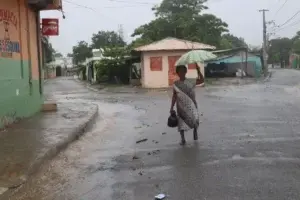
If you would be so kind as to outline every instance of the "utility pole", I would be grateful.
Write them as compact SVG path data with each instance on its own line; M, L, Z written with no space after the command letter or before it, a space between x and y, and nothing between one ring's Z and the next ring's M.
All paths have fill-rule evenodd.
M120 38L124 41L125 40L124 35L124 31L123 26L124 25L120 24L118 26L118 33Z
M269 11L270 10L264 9L258 11L261 12L262 12L263 16L263 58L264 76L266 77L268 73L267 56L268 58L267 51L267 31L266 18L265 13Z

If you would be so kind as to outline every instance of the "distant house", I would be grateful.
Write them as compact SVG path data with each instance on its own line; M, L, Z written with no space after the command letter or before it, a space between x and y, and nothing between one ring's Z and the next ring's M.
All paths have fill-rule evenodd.
M86 78L90 83L94 83L97 82L97 68L96 66L99 62L100 61L104 59L114 59L114 58L103 55L105 54L105 49L99 48L101 49L92 49L93 56L91 58L87 58L85 62L83 63L82 64L86 66ZM124 47L113 47L115 48L124 49ZM128 57L130 56L126 56L124 57ZM110 50L112 50L111 48Z
M54 61L51 62L46 64L46 68L44 72L45 73L44 76L46 79L49 78L54 78L58 76L66 76L68 70L74 67L73 64L73 58L71 57L56 57L55 56Z
M169 37L162 40L152 43L148 45L142 46L135 49L136 52L140 52L141 60L141 83L143 87L148 88L162 88L171 86L177 78L175 70L175 64L178 59L185 53L191 50L207 49L212 50L216 48L210 45ZM195 65L189 65L188 70L187 77L194 78L198 75L195 69ZM204 68L203 64L199 64L202 72L204 75Z
M262 69L262 57L253 53L249 52L247 48L235 48L237 49L232 49L213 51L214 55L215 54L219 56L217 58L206 62L205 68L206 76L213 76L214 73L220 75L220 74L224 76L236 76L237 73L241 72L245 76L254 77L258 77L261 75Z
M87 80L91 83L95 83L96 81L96 74L97 76L96 69L96 63L104 58L103 53L104 50L102 49L92 49L92 53L93 55L91 58L87 58L85 62L82 64L86 66L86 72L85 70Z

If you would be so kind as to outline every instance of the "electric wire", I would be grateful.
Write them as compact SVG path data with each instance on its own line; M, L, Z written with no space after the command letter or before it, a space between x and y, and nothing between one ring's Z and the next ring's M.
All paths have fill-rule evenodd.
M278 14L284 7L288 1L289 0L285 0L285 1L282 5L276 12L274 17L276 17Z

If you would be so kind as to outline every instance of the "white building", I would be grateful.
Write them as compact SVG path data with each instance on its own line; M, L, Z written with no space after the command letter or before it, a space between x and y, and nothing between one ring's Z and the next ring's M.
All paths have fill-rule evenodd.
M55 57L53 62L47 63L46 68L46 74L53 74L51 75L52 77L54 72L57 76L66 76L68 71L68 69L70 69L74 67L73 62L73 58L71 57Z

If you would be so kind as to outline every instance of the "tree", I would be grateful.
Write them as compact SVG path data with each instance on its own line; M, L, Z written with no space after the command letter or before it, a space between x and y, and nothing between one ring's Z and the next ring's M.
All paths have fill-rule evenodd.
M250 46L249 44L248 48L249 52L258 54L262 55L263 50L262 47L258 46Z
M292 47L292 52L298 54L300 54L300 31L298 31L294 37L292 39L292 44L293 42Z
M166 19L173 20L175 19L181 21L188 22L183 20L187 19L185 20L190 20L191 18L199 15L202 10L209 9L203 4L207 2L207 0L163 0L161 4L160 5L153 8L152 10L154 10L157 17L165 18Z
M42 39L43 43L41 44L43 44L44 58L44 62L47 63L48 63L54 60L54 56L55 50L53 48L51 43L50 42L48 37L43 37Z
M287 64L289 63L289 59L290 53L292 49L293 42L291 39L287 38L278 38L276 39L270 40L269 45L270 43L269 51L268 49L269 60L268 58L268 63L272 64L276 64L280 63L283 68L285 62L285 64Z
M121 35L114 31L100 31L97 33L92 35L92 42L91 47L97 49L107 47L125 46L126 44Z
M54 56L55 57L63 57L63 55L59 52L55 51Z
M300 40L300 31L298 31L294 37L292 39L293 43L294 42L298 40Z
M248 47L248 46L243 38L239 38L231 34L226 34L222 35L222 37L220 47L223 49L231 48Z
M67 56L68 57L73 57L73 54L72 53L68 53Z
M129 49L126 47L114 47L110 48L104 48L103 54L104 58L100 60L98 64L96 65L97 69L97 80L100 82L111 82L120 81L123 83L128 83L129 81L129 68L131 67L126 64L126 58L129 54Z
M73 56L74 64L78 65L79 64L83 62L88 58L92 57L92 50L89 46L87 42L83 41L81 41L75 46L73 46Z
M213 45L219 45L221 40L221 34L228 31L227 29L228 25L220 19L215 16L211 14L199 14L204 10L208 8L204 4L207 0L163 0L161 4L153 8L156 18L147 24L141 26L136 29L132 35L132 37L139 37L133 43L133 47L137 44L143 44L152 42L163 39L167 37L177 37L175 38L190 40L198 42L207 43Z

